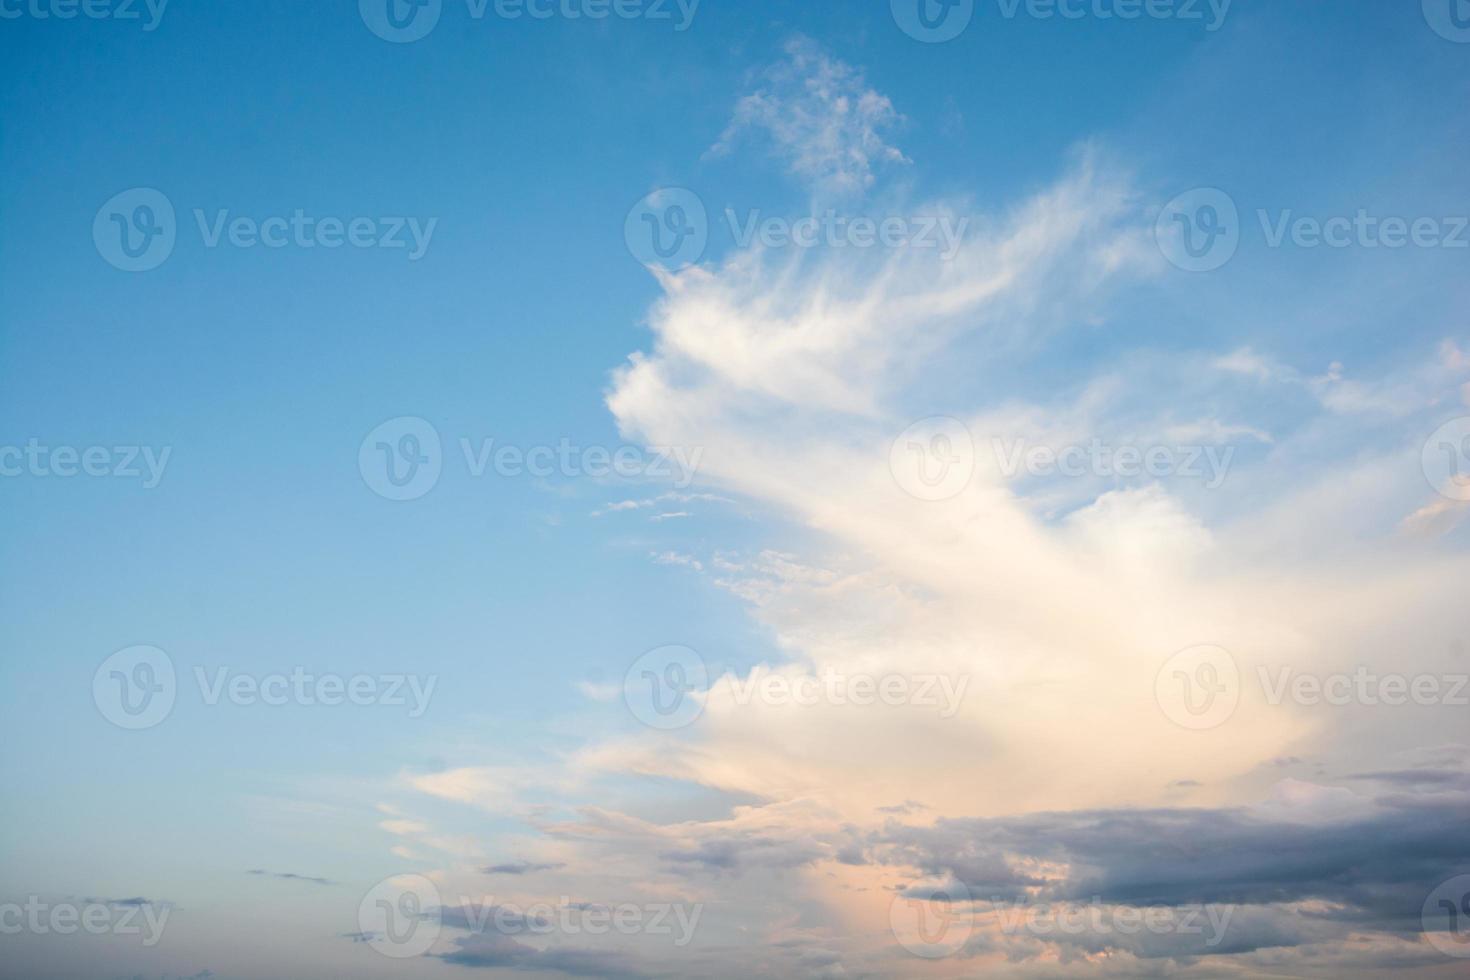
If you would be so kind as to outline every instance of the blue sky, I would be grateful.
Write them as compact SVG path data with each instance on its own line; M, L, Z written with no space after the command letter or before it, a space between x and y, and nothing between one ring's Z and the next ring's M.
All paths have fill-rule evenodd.
M1445 977L1464 965L1421 934L1419 902L1470 867L1462 841L1346 895L1312 878L1229 889L1153 861L1147 818L1122 842L1034 828L1102 812L1180 812L1198 841L1245 812L1252 829L1224 835L1249 856L1314 826L1347 868L1385 834L1416 841L1470 806L1464 707L1272 704L1258 667L1334 676L1362 667L1453 683L1465 670L1466 503L1427 455L1470 470L1470 415L1469 48L1447 5L1246 2L1123 21L1113 3L1067 5L1075 20L985 0L953 40L925 44L887 4L722 3L629 5L640 17L513 19L450 0L421 40L384 41L354 3L168 3L158 15L57 18L61 2L0 0L0 448L105 449L107 477L20 468L0 476L0 710L7 742L0 807L1 901L170 909L160 943L34 929L0 935L4 976L668 975L961 976L987 971L1369 976L1391 964ZM672 949L655 935L511 937L443 928L435 945L402 959L359 921L362 898L394 875L499 902L675 903L704 910L693 944ZM1239 911L1225 949L1013 936L963 902L965 942L916 954L890 909L942 885L1052 902L1105 895L1109 906L1210 902ZM843 705L739 704L739 684L766 671L966 679L966 707L948 719ZM299 668L319 676L435 680L426 704L207 703L194 671L263 680ZM955 256L917 245L805 249L735 241L726 210L745 220L861 215L957 232ZM1216 643L1240 666L1238 714L1205 732L1170 725L1152 681L1173 652ZM93 682L110 655L139 645L162 650L178 673L173 710L141 731L116 726ZM689 267L645 268L625 233L631 208L671 187L703 205L708 246ZM650 726L630 664L672 644L697 652L700 718L673 731ZM1166 205L1218 188L1236 210L1238 249L1210 271L1181 270ZM998 446L1165 448L1173 468L1154 479L1104 470L1005 472ZM640 451L632 475L472 471L497 446ZM438 435L438 480L416 499L392 500L358 458L399 452L407 417ZM136 220L140 187L172 206L175 245L154 269L126 272L104 232ZM1358 216L1424 224L1436 244L1386 248L1358 224L1337 248L1290 224ZM937 498L899 472L909 443L939 453L938 432L966 466L966 484ZM210 226L292 217L312 218L316 246L210 243ZM326 247L320 221L368 221L365 240L422 247ZM1216 487L1179 469L1208 447L1228 464ZM655 464L661 446L699 454L690 480Z

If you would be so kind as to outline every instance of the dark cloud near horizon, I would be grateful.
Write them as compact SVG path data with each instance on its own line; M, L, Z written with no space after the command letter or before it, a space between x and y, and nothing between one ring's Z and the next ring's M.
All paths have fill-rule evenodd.
M1127 907L1236 906L1238 916L1227 940L1208 950L1146 936L1128 944L1108 936L1103 944L1131 945L1138 955L1179 956L1228 953L1326 940L1350 927L1406 938L1421 933L1423 901L1438 884L1470 869L1470 773L1425 769L1363 774L1362 778L1388 790L1378 797L1352 796L1355 815L1330 813L1337 796L1322 797L1327 812L1287 813L1274 808L1093 810L986 819L942 819L929 826L887 825L868 848L876 863L914 866L930 881L959 881L977 903L1097 903ZM907 894L924 900L953 901L943 887L915 885ZM1287 906L1312 901L1326 903L1320 911L1282 913ZM1032 869L1055 865L1069 869L1064 877L1045 877ZM1051 941L1086 945L1076 936Z
M540 863L522 861L492 865L481 868L482 873L489 875L522 875L540 872L559 870L565 867L565 863L559 862Z
M324 878L291 873L273 872L262 869L252 869L246 872L251 875L270 877L285 880L296 880L326 886L336 883Z
M562 973L570 976L604 978L608 980L645 980L654 975L638 967L631 957L617 950L566 949L556 948L538 949L503 937L476 934L457 939L455 950L433 955L436 959L463 967L543 973Z

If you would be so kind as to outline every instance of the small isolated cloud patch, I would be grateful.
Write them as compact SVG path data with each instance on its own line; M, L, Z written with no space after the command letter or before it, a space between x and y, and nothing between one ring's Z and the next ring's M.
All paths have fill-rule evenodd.
M738 99L730 124L706 156L718 157L727 154L745 133L755 131L765 136L772 152L792 174L818 190L840 195L861 192L874 183L874 170L882 165L909 162L901 151L887 142L884 133L903 121L888 98L867 85L862 71L828 55L814 41L799 37L786 44L784 59L763 71L754 90Z

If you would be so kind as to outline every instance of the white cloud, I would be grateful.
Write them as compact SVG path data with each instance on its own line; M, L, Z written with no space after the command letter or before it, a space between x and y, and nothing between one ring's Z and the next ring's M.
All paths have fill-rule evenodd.
M725 155L747 131L760 131L769 139L773 153L796 175L820 192L843 194L863 191L874 182L874 171L885 165L908 162L902 152L887 142L884 134L902 121L888 98L867 86L862 72L831 56L809 39L797 38L785 45L785 59L763 71L754 90L738 99L732 120L718 142L708 151L711 156Z

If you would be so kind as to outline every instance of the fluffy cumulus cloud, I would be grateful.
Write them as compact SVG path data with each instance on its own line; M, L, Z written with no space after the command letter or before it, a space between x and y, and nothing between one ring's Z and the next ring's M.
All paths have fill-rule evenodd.
M1119 298L1157 287L1166 270L1150 239L1153 218L1129 171L1099 147L1081 147L1032 197L978 221L952 258L923 249L749 249L660 278L663 294L648 315L653 342L614 374L607 404L627 438L705 448L698 499L738 499L765 514L772 546L652 556L739 598L783 652L779 663L712 669L694 725L595 737L549 766L491 766L407 777L418 794L523 821L512 862L492 865L445 845L442 881L474 889L482 868L513 881L523 896L590 895L599 901L679 902L707 907L697 941L681 951L639 944L637 970L657 961L685 976L1028 975L1352 975L1413 966L1450 976L1452 963L1423 936L1422 906L1438 882L1470 871L1467 707L1455 707L1452 676L1465 673L1463 595L1470 562L1444 540L1457 512L1426 484L1419 459L1425 436L1464 404L1470 370L1463 336L1376 375L1334 362L1298 365L1260 348L1136 351L1104 361L1064 355L1078 332L1110 329ZM738 105L720 153L757 130L796 176L823 190L861 191L903 156L884 137L899 115L855 70L799 39ZM454 964L630 976L636 961L588 965L576 949L471 937L438 954ZM966 916L966 940L942 956L916 954L893 923L894 910L913 900ZM628 803L631 785L690 787L705 802L690 813ZM895 678L894 698L858 706L829 682ZM1385 674L1439 682L1436 698L1383 701ZM1230 702L1218 719L1200 725L1181 677ZM1354 684L1347 700L1313 699L1300 677ZM1088 928L1038 928L1036 911L1076 910ZM942 463L965 475L942 494L918 467ZM828 693L811 701L750 695L766 684ZM596 710L620 711L610 687L586 687ZM1156 469L1125 468L1120 449L1155 454ZM1182 928L1183 915L1216 915L1214 934ZM1158 928L1124 926L1146 910L1167 911ZM653 497L604 507L606 515L654 507ZM954 215L965 202L929 201L921 212ZM1170 659L1207 645L1209 663Z

